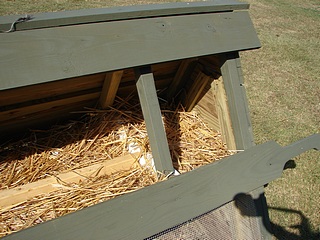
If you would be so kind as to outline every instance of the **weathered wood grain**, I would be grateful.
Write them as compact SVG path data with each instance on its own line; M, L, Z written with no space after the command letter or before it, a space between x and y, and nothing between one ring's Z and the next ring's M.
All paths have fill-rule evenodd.
M120 70L116 71L107 73L105 79L100 97L100 104L102 108L103 109L104 109L112 105L116 96L119 85L124 72L123 70Z
M59 124L63 121L69 120L76 117L79 117L79 113L74 112L80 111L84 111L86 107L94 107L97 102L97 98L92 100L87 100L73 103L69 104L65 104L59 105L54 107L54 112L52 108L47 109L45 108L35 114L28 114L21 117L0 123L1 127L0 132L3 141L5 137L9 137L16 133L20 134L24 133L30 129L40 129L44 128L47 129L49 125L55 124Z
M178 69L175 74L174 78L169 87L167 93L167 97L170 102L172 98L173 98L176 93L177 95L178 90L180 90L182 84L185 79L184 79L186 76L186 72L189 65L195 59L188 59L181 61L181 62Z
M252 128L248 107L241 66L238 52L234 52L221 55L220 62L221 60L221 72L226 93L229 111L235 143L238 150L241 149L246 149L255 145L253 137ZM255 189L251 194L261 196L256 202L256 208L258 212L257 216L253 216L251 217L253 221L258 221L260 227L262 239L271 239L270 221L268 215L266 199L265 200L263 187L261 184L260 188Z
M217 12L248 9L249 8L249 4L231 0L214 0L216 1L200 2L185 2L165 4L143 5L107 8L78 10L48 13L39 13L32 15L32 20L24 23L17 24L16 29L19 30L26 30L30 29L54 27L78 24L84 24L98 22L115 21L140 18L166 16L174 15ZM18 15L8 16L0 17L0 32L10 29L12 23L22 16Z
M90 89L94 89L101 88L102 86L105 75L104 73L97 74L75 78L61 80L48 83L34 85L2 91L0 93L0 106L6 106L24 102L28 102L36 100L40 100L55 97L61 95L69 94L74 92L78 92Z
M185 105L186 111L191 111L196 104L200 99L200 97L204 89L208 84L211 78L207 75L200 71L194 81L193 81L191 86L188 92L187 93L185 101Z
M250 118L246 96L243 79L241 74L238 72L242 70L238 63L239 59L238 53L234 53L232 54L227 54L222 60L223 63L221 69L222 76L227 96L230 113L234 135L237 147L237 149L246 149L254 145L253 140L252 126Z
M175 60L233 51L257 48L260 44L248 13L244 12L228 12L224 13L206 14L154 18L90 24L76 25L63 27L14 32L9 34L0 34L0 90L13 88L90 74L110 71L151 64Z
M230 113L228 105L228 103L222 79L220 77L220 79L213 82L212 85L212 91L214 92L215 98L216 108L218 113L219 123L220 123L222 136L227 145L229 150L235 150L237 149L236 144L234 137L232 123L230 117Z
M93 99L97 100L100 94L99 92L93 92L85 94L56 100L23 107L10 110L6 111L0 112L0 123L7 121L12 121L25 118L29 115L34 115L42 111L52 109L53 111L57 108L61 106L64 106L80 102L89 101Z
M73 183L77 183L80 181L85 180L91 177L96 177L105 175L113 173L117 171L125 170L129 170L133 165L136 160L135 155L127 155L123 156L102 162L86 167L72 171L58 174L57 176L53 176L31 183L14 188L0 191L0 211L7 209L19 203L21 203L36 196L36 195L48 193L57 190L62 187L59 183L63 185Z
M221 128L217 109L216 105L216 101L217 101L215 97L213 88L216 80L214 80L210 85L209 82L203 91L205 92L200 100L193 109L198 113L201 118L208 126L216 131L221 132ZM229 145L228 148L229 150Z
M220 206L234 199L237 194L250 192L281 176L287 155L286 151L293 147L283 148L274 142L269 142L248 149L245 151L179 176L140 190L76 212L5 237L4 239L34 239L61 239L123 239L142 239L181 223ZM317 134L294 146L303 146L297 154L312 148L320 149L320 135Z

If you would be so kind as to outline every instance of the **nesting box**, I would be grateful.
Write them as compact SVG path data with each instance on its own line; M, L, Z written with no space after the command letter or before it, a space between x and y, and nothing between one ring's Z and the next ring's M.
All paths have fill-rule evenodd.
M239 51L259 48L260 44L248 13L249 4L233 1L209 1L200 2L124 7L38 14L26 17L12 16L1 17L0 52L0 128L4 140L35 128L47 128L59 121L75 116L72 112L82 111L85 107L107 109L113 106L117 97L124 99L129 95L136 96L140 102L146 126L156 170L170 179L142 189L7 236L6 239L266 239L270 237L267 209L263 192L263 185L281 174L283 161L275 163L275 154L286 160L291 154L280 154L284 150L273 142L254 147L251 125L247 104L239 55ZM243 152L176 177L169 177L174 171L165 131L162 120L159 99L168 103L181 103L185 111L195 111L210 128L220 132L228 148L232 150L246 150ZM318 135L311 139L315 143ZM301 149L293 152L298 154Z

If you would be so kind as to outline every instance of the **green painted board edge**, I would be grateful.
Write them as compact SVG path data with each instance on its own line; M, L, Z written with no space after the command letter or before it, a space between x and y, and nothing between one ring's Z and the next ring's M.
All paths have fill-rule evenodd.
M88 9L68 11L47 13L37 13L32 15L32 20L17 24L16 27L17 30L28 30L32 29L53 27L100 22L124 20L150 17L154 17L176 15L219 12L224 11L243 10L249 8L249 4L240 2L233 0L212 0L214 1L192 2L185 2L161 4L142 5L118 7L94 9ZM10 16L4 16L0 17L0 32L9 30L12 23L25 15L12 15Z
M287 151L298 146L300 150L295 153L301 153L312 148L320 150L320 135L316 134L288 147L282 147L273 141L252 147L245 151L181 175L156 184L76 212L4 237L4 239L42 240L87 239L123 239L143 239L214 209L234 199L237 195L249 192L260 187L281 176L284 165L287 160Z
M137 80L136 85L140 102L145 122L153 158L156 171L162 172L166 176L173 173L174 171L167 138L164 125L162 118L161 112L156 90L155 83L152 71L150 66L147 67L135 69L136 77Z
M15 32L8 34L0 34L0 90L8 89L42 83L74 77L164 62L227 52L259 48L260 43L247 11L212 13L141 19L80 25Z
M247 149L255 145L253 135L252 125L250 117L245 88L239 53L237 52L223 54L221 58L221 71L225 87L230 116L237 149ZM260 228L261 238L268 240L272 238L271 231L270 219L269 219L267 202L264 193L264 186L261 186L250 193L255 196L260 196L255 202L255 207L258 214L254 217Z

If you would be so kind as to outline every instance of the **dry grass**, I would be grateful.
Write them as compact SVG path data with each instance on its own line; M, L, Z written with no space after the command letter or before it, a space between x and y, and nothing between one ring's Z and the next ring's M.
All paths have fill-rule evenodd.
M146 128L138 101L132 99L125 101L119 98L112 108L104 110L89 109L82 120L59 126L55 126L47 131L36 131L28 138L4 145L0 149L1 189L14 188L53 175L63 172L81 168L102 161L129 154L132 146L140 149L140 154L147 160L151 153ZM89 178L83 182L69 183L59 182L60 190L46 194L42 194L24 202L5 209L0 209L0 237L34 225L130 192L166 179L166 176L154 172L151 162L143 166L135 163L130 170L116 172L115 174ZM234 151L228 151L219 134L206 126L206 125L196 113L186 112L181 107L171 109L162 105L162 112L171 154L175 168L181 173L189 171L232 154Z

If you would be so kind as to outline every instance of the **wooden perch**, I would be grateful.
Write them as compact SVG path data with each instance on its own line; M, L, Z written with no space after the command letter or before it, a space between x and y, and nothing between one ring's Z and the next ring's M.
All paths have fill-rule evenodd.
M127 170L134 164L135 160L135 155L128 154L124 156L119 157L86 167L76 170L60 174L56 176L52 176L44 179L11 189L5 190L0 191L0 211L6 209L23 202L36 196L37 195L51 192L57 190L61 185L78 182L82 180L85 180L90 177L96 177L112 173L118 171L123 170Z

